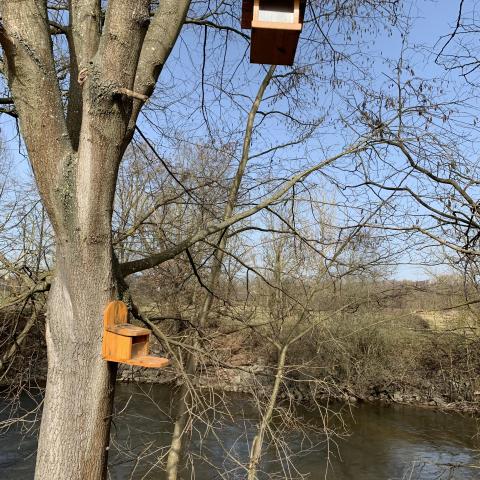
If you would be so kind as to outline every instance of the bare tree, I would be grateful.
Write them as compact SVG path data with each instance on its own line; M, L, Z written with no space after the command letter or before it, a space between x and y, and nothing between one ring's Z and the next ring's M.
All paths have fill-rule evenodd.
M233 211L237 187L232 187L232 201L220 219L206 218L201 228L178 239L167 247L119 263L113 248L112 217L117 176L121 160L136 131L148 146L148 140L137 125L141 108L150 97L184 23L202 27L203 43L199 109L210 140L215 133L209 120L205 88L208 84L206 46L209 29L235 34L244 41L248 36L238 30L231 19L238 17L239 9L219 1L213 9L197 1L192 7L192 18L187 18L190 1L173 2L73 0L69 1L5 0L0 7L0 42L2 49L1 73L8 81L8 90L1 102L1 112L18 119L40 196L55 236L55 274L48 297L46 331L48 358L48 375L37 457L36 478L96 479L105 477L116 365L103 362L100 353L103 308L113 298L128 298L123 277L155 267L210 237L278 202L310 176L344 158L351 159L385 141L376 131L367 136L353 134L337 148L325 148L319 156L309 157L293 168L289 164L271 178L257 180L258 190L244 207ZM322 21L331 26L338 18L340 36L346 39L356 27L356 16L361 15L367 27L375 28L378 13L391 22L397 21L397 1L374 2L353 0L342 4L329 1L320 15L310 2L306 22L306 36L320 39L323 53L318 53L317 42L306 42L304 68L295 68L276 79L276 93L269 100L285 107L277 111L263 112L263 120L277 117L288 123L291 135L285 142L265 143L265 149L255 154L257 158L274 158L280 147L297 145L305 139L305 132L316 128L322 121L311 121L295 115L306 102L299 87L314 81L310 72L325 65L332 65L329 81L332 87L343 82L337 74L338 62L342 59L360 74L347 52L339 52L322 30ZM232 105L245 95L231 93ZM215 238L215 252L221 251L221 239ZM218 73L225 66L212 61ZM218 83L221 92L225 78L222 74ZM241 161L246 162L249 156L246 152Z
M56 239L56 276L49 295L47 320L48 376L37 458L36 478L101 478L105 475L111 410L116 369L114 364L106 364L100 356L102 310L109 300L121 294L115 276L111 237L111 218L116 179L119 163L132 136L140 108L152 92L157 78L174 44L185 18L190 2L162 2L151 19L150 2L110 2L105 12L98 1L59 2L53 5L67 24L55 29L46 2L26 1L18 2L8 1L1 4L0 42L3 50L2 71L6 76L41 197L53 226ZM68 108L65 116L51 34L53 29L65 34L68 45Z

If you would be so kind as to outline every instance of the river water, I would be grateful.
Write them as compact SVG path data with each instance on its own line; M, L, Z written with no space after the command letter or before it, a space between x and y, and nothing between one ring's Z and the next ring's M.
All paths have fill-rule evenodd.
M479 425L474 418L457 414L446 414L427 409L409 407L361 405L353 408L350 415L348 408L343 410L349 436L326 443L325 435L315 435L308 440L293 426L285 432L286 444L295 456L293 466L283 459L283 469L289 468L291 474L308 474L308 479L349 480L413 480L480 479L480 447L477 429ZM164 386L140 386L120 384L117 388L115 417L112 426L112 443L109 459L109 471L111 480L143 479L162 480L164 476L158 466L160 458L166 451L170 437L172 423L168 415L171 399L169 389ZM235 461L245 462L257 419L248 397L236 394L227 396L226 403L218 403L218 411L230 411L230 416L217 413L211 415L213 428L207 429L197 422L191 441L192 461L195 466L195 479L200 480L213 480L217 478L245 479L244 469ZM27 480L33 478L36 438L11 429L6 435L0 436L0 480ZM260 478L286 478L274 446L269 446L262 461ZM300 412L307 424L320 425L320 418L304 410ZM181 478L191 478L191 469L186 465ZM230 472L222 477L217 472ZM315 448L309 451L313 441Z

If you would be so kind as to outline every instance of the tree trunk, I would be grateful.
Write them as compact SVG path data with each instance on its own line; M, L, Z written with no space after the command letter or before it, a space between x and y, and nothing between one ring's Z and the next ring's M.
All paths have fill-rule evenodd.
M102 315L104 307L113 296L113 285L112 254L110 242L88 243L80 242L75 240L57 247L56 275L48 299L46 334L48 357L48 377L37 457L36 479L84 480L105 478L109 438L110 420L117 364L108 363L101 358L101 343L103 326Z
M248 480L257 480L257 470L260 460L263 448L264 438L270 423L276 404L282 381L283 381L286 357L288 346L285 346L280 349L277 365L275 381L272 391L269 398L268 404L257 431L257 433L253 440L250 455L250 460L248 468Z
M159 75L175 43L190 5L190 0L163 0L151 17L151 2L147 0L112 0L102 3L96 0L67 1L69 26L65 30L70 51L59 54L63 71L65 58L69 60L70 75L67 114L65 119L65 99L59 85L47 2L35 0L0 0L0 45L2 49L2 74L6 74L39 192L54 229L57 247L55 277L48 299L46 335L48 356L48 377L37 457L36 478L41 480L100 479L105 477L109 434L116 367L101 358L102 314L107 302L117 296L111 241L111 218L118 169L125 150L133 135L139 113L145 99L152 94Z
M167 480L176 480L177 478L180 465L184 435L187 429L188 422L192 420L188 411L191 401L187 397L190 395L188 383L185 379L179 391L178 400L177 417L175 422L168 454L166 470L167 476ZM186 375L192 378L195 373L197 365L196 356L193 354L189 356L185 370ZM198 343L195 339L193 341L196 347Z

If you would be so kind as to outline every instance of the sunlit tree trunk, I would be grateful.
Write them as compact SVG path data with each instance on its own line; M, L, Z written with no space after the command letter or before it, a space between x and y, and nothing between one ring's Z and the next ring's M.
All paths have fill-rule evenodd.
M57 247L57 273L48 300L46 335L48 354L48 373L45 399L37 457L36 477L41 479L54 478L97 479L102 478L106 471L111 413L116 369L116 364L107 363L101 358L102 310L113 294L113 281L111 263L111 252L103 247L87 245L80 247Z
M276 405L282 381L283 382L286 357L288 346L285 346L280 349L277 364L275 380L272 390L269 397L267 406L263 414L251 447L248 469L248 480L257 480L257 470L261 457L265 436L272 418L273 413Z
M57 67L52 45L47 3L34 0L5 0L0 3L0 42L3 52L2 70L6 75L41 198L54 229L56 242L55 276L48 299L46 334L48 357L47 385L40 432L35 478L43 480L96 480L105 478L116 367L101 358L102 313L108 301L119 295L113 258L111 224L113 204L118 168L124 152L132 137L139 112L144 102L152 93L159 75L183 24L190 2L166 0L160 4L152 17L150 0L73 0L69 1L69 25L64 29L69 49L68 55L70 79L67 110L65 109L57 78Z

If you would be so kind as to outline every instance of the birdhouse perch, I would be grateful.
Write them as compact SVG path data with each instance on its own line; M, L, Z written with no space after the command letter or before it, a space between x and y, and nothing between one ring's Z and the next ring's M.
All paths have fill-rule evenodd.
M244 0L242 6L242 19L241 24L242 28L252 29L250 59L251 63L286 65L292 65L293 63L300 33L302 29L305 4L304 0Z

